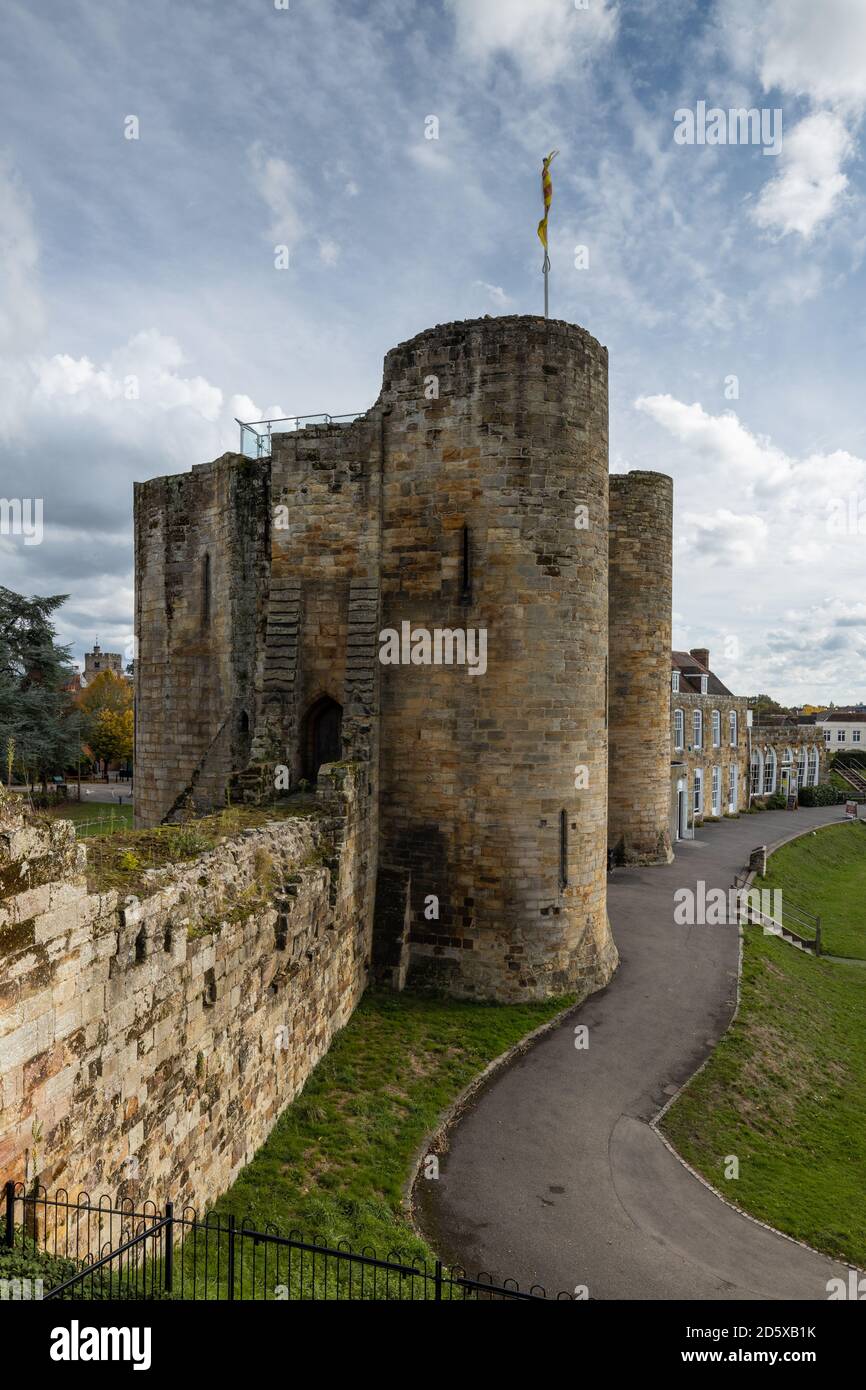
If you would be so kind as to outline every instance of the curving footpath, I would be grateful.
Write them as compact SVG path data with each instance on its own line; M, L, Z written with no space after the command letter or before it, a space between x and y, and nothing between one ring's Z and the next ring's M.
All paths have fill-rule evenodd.
M591 1299L827 1299L827 1279L845 1275L847 1269L753 1221L722 1201L669 1150L649 1123L712 1051L731 1020L736 1001L739 946L736 928L674 925L672 893L703 879L709 887L728 888L756 843L776 844L797 831L845 819L840 806L773 812L720 822L680 845L673 865L617 870L610 876L608 907L622 963L611 984L490 1081L453 1129L438 1182L419 1180L415 1189L416 1215L430 1243L448 1261L517 1278L522 1287L538 1282L551 1293L585 1284ZM574 1049L575 1024L589 1025L589 1048Z

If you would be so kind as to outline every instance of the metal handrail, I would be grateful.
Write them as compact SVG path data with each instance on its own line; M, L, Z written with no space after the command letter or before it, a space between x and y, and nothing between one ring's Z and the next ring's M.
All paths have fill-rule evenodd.
M256 457L267 457L271 451L272 425L288 425L288 429L275 432L280 433L292 432L306 426L301 422L314 422L329 425L343 421L354 421L367 412L362 411L335 415L325 412L311 414L269 418L250 422L241 421L238 417L233 417L240 430L240 453L245 454L245 432L250 431L256 438Z
M112 1261L156 1236L162 1230L173 1225L173 1218L169 1214L151 1225L152 1226L130 1238L95 1261L86 1263L84 1268L42 1296L44 1300L59 1298L72 1287L80 1287L97 1271L107 1267Z

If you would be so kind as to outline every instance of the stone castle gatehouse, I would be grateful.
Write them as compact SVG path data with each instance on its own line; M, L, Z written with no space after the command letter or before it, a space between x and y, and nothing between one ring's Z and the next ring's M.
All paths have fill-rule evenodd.
M314 782L322 765L346 760L364 765L381 875L406 894L411 979L470 997L518 999L599 988L618 960L605 913L608 843L627 859L648 862L670 858L670 687L671 481L653 472L608 477L608 365L606 349L577 325L511 316L445 324L388 352L380 398L360 419L274 433L267 458L230 454L185 474L136 484L137 816L144 825L223 804L227 795L271 798L275 787ZM609 738L617 770L608 778Z

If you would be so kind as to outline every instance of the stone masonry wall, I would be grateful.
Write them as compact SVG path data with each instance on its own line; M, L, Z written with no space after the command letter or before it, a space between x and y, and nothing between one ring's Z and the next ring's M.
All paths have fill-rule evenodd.
M669 710L672 591L672 536L673 488L671 478L654 472L634 472L610 477L609 674L608 843L620 863L670 862L672 855L670 832L670 733Z
M272 436L272 458L251 466L229 456L190 475L144 485L137 496L140 660L139 768L141 821L150 824L190 794L218 796L221 776L245 799L271 794L276 765L301 778L311 711L323 696L341 705L343 756L366 764L369 792L379 811L379 848L382 867L411 879L411 981L471 997L514 999L599 988L609 979L617 959L606 916L608 569L607 350L578 326L524 315L440 325L395 348L386 356L382 392L370 411L352 423L319 425ZM200 704L184 655L183 633L197 612L196 575L209 544L234 598L209 651ZM380 633L483 634L488 644L485 674L472 676L464 664L379 661ZM237 725L250 708L246 763ZM245 569L234 546L252 545ZM164 599L170 633L160 629Z
M749 732L747 723L748 701L745 697L728 696L681 691L669 695L671 711L671 756L679 775L686 784L689 823L699 823L713 816L712 799L713 768L718 766L721 797L720 815L734 814L748 807ZM673 715L676 710L683 711L683 746L678 748ZM702 715L702 738L699 746L694 742L694 710L700 710ZM702 775L701 809L695 812L695 773L697 769ZM720 742L713 744L713 710L720 714ZM730 712L737 714L737 736L735 745L730 745ZM730 769L733 764L736 768L735 801L729 799Z
M226 841L196 861L151 872L154 892L120 903L116 892L89 893L85 881L86 848L76 843L71 822L28 822L8 799L0 808L0 1176L68 1189L191 1203L200 1210L232 1184L353 1012L368 979L375 884L370 868L370 807L365 775L344 764L323 773L322 817L280 819Z
M827 747L822 726L814 724L789 725L770 718L754 724L751 740L752 752L757 757L761 767L761 780L763 788L765 766L772 750L776 758L776 790L782 790L782 772L785 767L792 769L788 779L791 789L797 777L800 755L805 750L808 778L807 785L814 785L813 754L818 753L818 783L826 782L828 776L831 748Z
M180 812L187 803L202 811L225 805L225 789L232 772L246 767L250 750L256 665L263 643L265 611L262 595L267 575L269 471L266 465L230 454L188 473L135 484L136 624L136 824L153 825Z
M606 731L608 414L606 349L578 326L531 317L501 317L441 325L389 352L378 409L384 413L382 528L382 629L484 631L487 639L487 669L472 676L465 665L397 663L381 670L381 860L412 874L411 984L436 985L458 995L508 1000L599 988L610 977L617 959L606 916ZM578 505L588 507L589 527L574 525ZM437 917L425 910L431 896L438 900Z

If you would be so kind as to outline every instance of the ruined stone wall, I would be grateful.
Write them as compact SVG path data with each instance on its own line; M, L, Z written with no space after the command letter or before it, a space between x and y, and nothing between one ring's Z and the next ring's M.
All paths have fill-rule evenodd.
M672 603L672 537L673 487L671 478L655 472L634 472L610 477L608 842L618 862L633 863L669 862L672 857L670 834L670 725L669 710Z
M295 1097L336 1033L350 1018L368 980L374 883L366 775L353 765L329 769L320 798L325 817L282 819L223 843L196 861L153 872L152 893L120 903L116 892L87 892L84 846L76 844L71 822L29 823L8 802L0 808L0 1175L69 1189L192 1203L199 1209L220 1196L255 1153L283 1108Z
M383 629L484 631L487 638L487 670L473 676L465 665L402 664L382 666L381 861L412 873L411 985L431 983L467 997L532 998L568 990L588 991L606 982L617 960L606 917L606 777L605 660L607 648L607 353L585 330L560 322L507 317L450 324L423 333L387 354L380 406L385 416L382 560ZM575 529L576 506L589 507L589 528Z
M135 687L136 691L135 806L138 825L151 825L177 814L186 803L203 811L224 805L228 777L248 761L252 726L255 670L262 643L269 529L268 466L232 454L186 473L135 485L136 631Z

